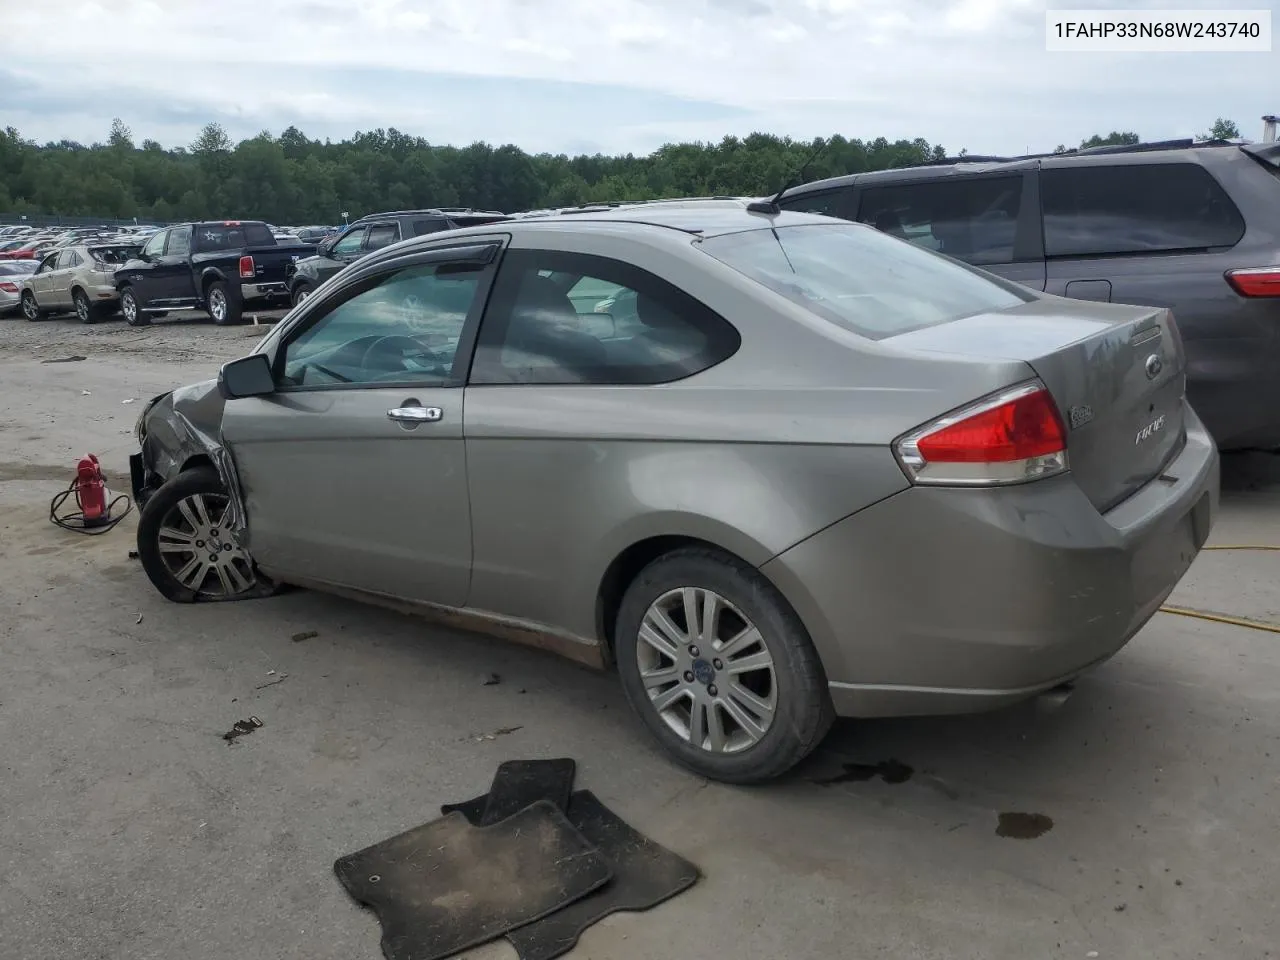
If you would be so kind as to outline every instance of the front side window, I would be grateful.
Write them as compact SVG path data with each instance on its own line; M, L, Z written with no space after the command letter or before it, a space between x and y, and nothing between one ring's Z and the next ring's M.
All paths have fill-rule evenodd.
M854 224L820 224L760 229L709 238L697 244L702 250L778 294L837 325L871 339L881 339L980 313L1010 308L1034 299L1030 293L1022 294L960 264L894 240L874 230Z
M285 347L280 381L283 388L328 387L349 384L372 385L407 384L448 385L453 378L453 366L463 328L476 297L484 269L477 264L432 263L405 267L363 281L352 290L343 291L331 309L325 310Z
M171 230L166 248L166 256L186 256L190 253L191 243L191 231L188 226Z
M44 258L35 272L39 274L48 273L54 269L57 259L57 254L53 254Z
M367 228L360 227L352 230L335 243L331 250L331 254L338 256L358 254L361 249Z
M1193 163L1094 165L1042 170L1041 187L1046 256L1092 256L1125 255L1232 246L1243 237L1245 226L1241 213L1207 169Z
M802 194L793 198L783 198L779 204L783 209L799 212L807 212L836 217L841 216L850 190L846 189L830 190Z
M471 378L474 384L586 384L609 385L657 384L679 380L717 364L733 354L740 344L738 333L728 322L687 294L653 274L618 260L590 255L549 251L515 250L506 253L479 335Z
M158 257L162 254L168 235L168 231L163 231L154 235L146 244L143 249L143 254L152 257Z
M1014 262L1016 230L1020 210L1023 180L1021 175L948 180L931 180L864 188L857 219L887 234L976 265L1008 264Z

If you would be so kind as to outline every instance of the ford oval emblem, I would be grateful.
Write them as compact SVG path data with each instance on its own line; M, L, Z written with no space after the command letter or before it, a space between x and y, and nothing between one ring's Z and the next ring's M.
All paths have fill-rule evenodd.
M1154 379L1160 374L1163 368L1163 363L1161 357L1157 354L1152 354L1145 360L1145 371L1148 379Z

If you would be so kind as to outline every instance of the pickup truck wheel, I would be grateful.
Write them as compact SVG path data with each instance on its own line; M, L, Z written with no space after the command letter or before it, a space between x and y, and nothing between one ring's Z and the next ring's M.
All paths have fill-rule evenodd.
M231 325L239 323L241 318L242 306L239 302L234 302L228 292L227 286L224 281L216 281L209 286L206 297L207 311L217 325Z
M296 307L308 298L314 292L311 284L305 282L301 282L295 286L292 293L291 300L292 305Z
M30 321L34 321L38 320L42 317L43 313L36 300L33 293L26 291L22 294L21 303L22 312L26 320Z
M134 292L131 288L125 286L120 295L120 308L127 324L131 326L138 326L149 325L150 321L147 315L143 312Z

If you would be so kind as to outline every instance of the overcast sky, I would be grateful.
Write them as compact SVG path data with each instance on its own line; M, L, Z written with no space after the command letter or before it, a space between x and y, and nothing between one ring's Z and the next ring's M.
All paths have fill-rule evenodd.
M1280 0L1104 0L342 0L0 0L0 122L35 140L103 141L113 116L120 116L136 135L171 146L189 143L204 123L218 120L235 139L296 125L312 137L342 139L356 131L391 126L437 143L510 142L532 152L647 152L668 141L717 139L758 130L804 138L840 133L849 137L924 138L953 152L998 153L1047 150L1113 129L1135 130L1150 140L1205 132L1217 115L1234 119L1249 138L1261 135L1261 114L1280 112L1280 53L1110 54L1045 52L1044 12L1049 7L1276 9Z

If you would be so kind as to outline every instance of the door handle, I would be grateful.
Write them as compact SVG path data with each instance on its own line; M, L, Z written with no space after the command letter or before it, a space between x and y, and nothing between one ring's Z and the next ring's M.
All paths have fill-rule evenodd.
M389 419L400 422L436 422L442 420L442 409L437 407L425 407L418 405L414 405L390 409L386 412Z

